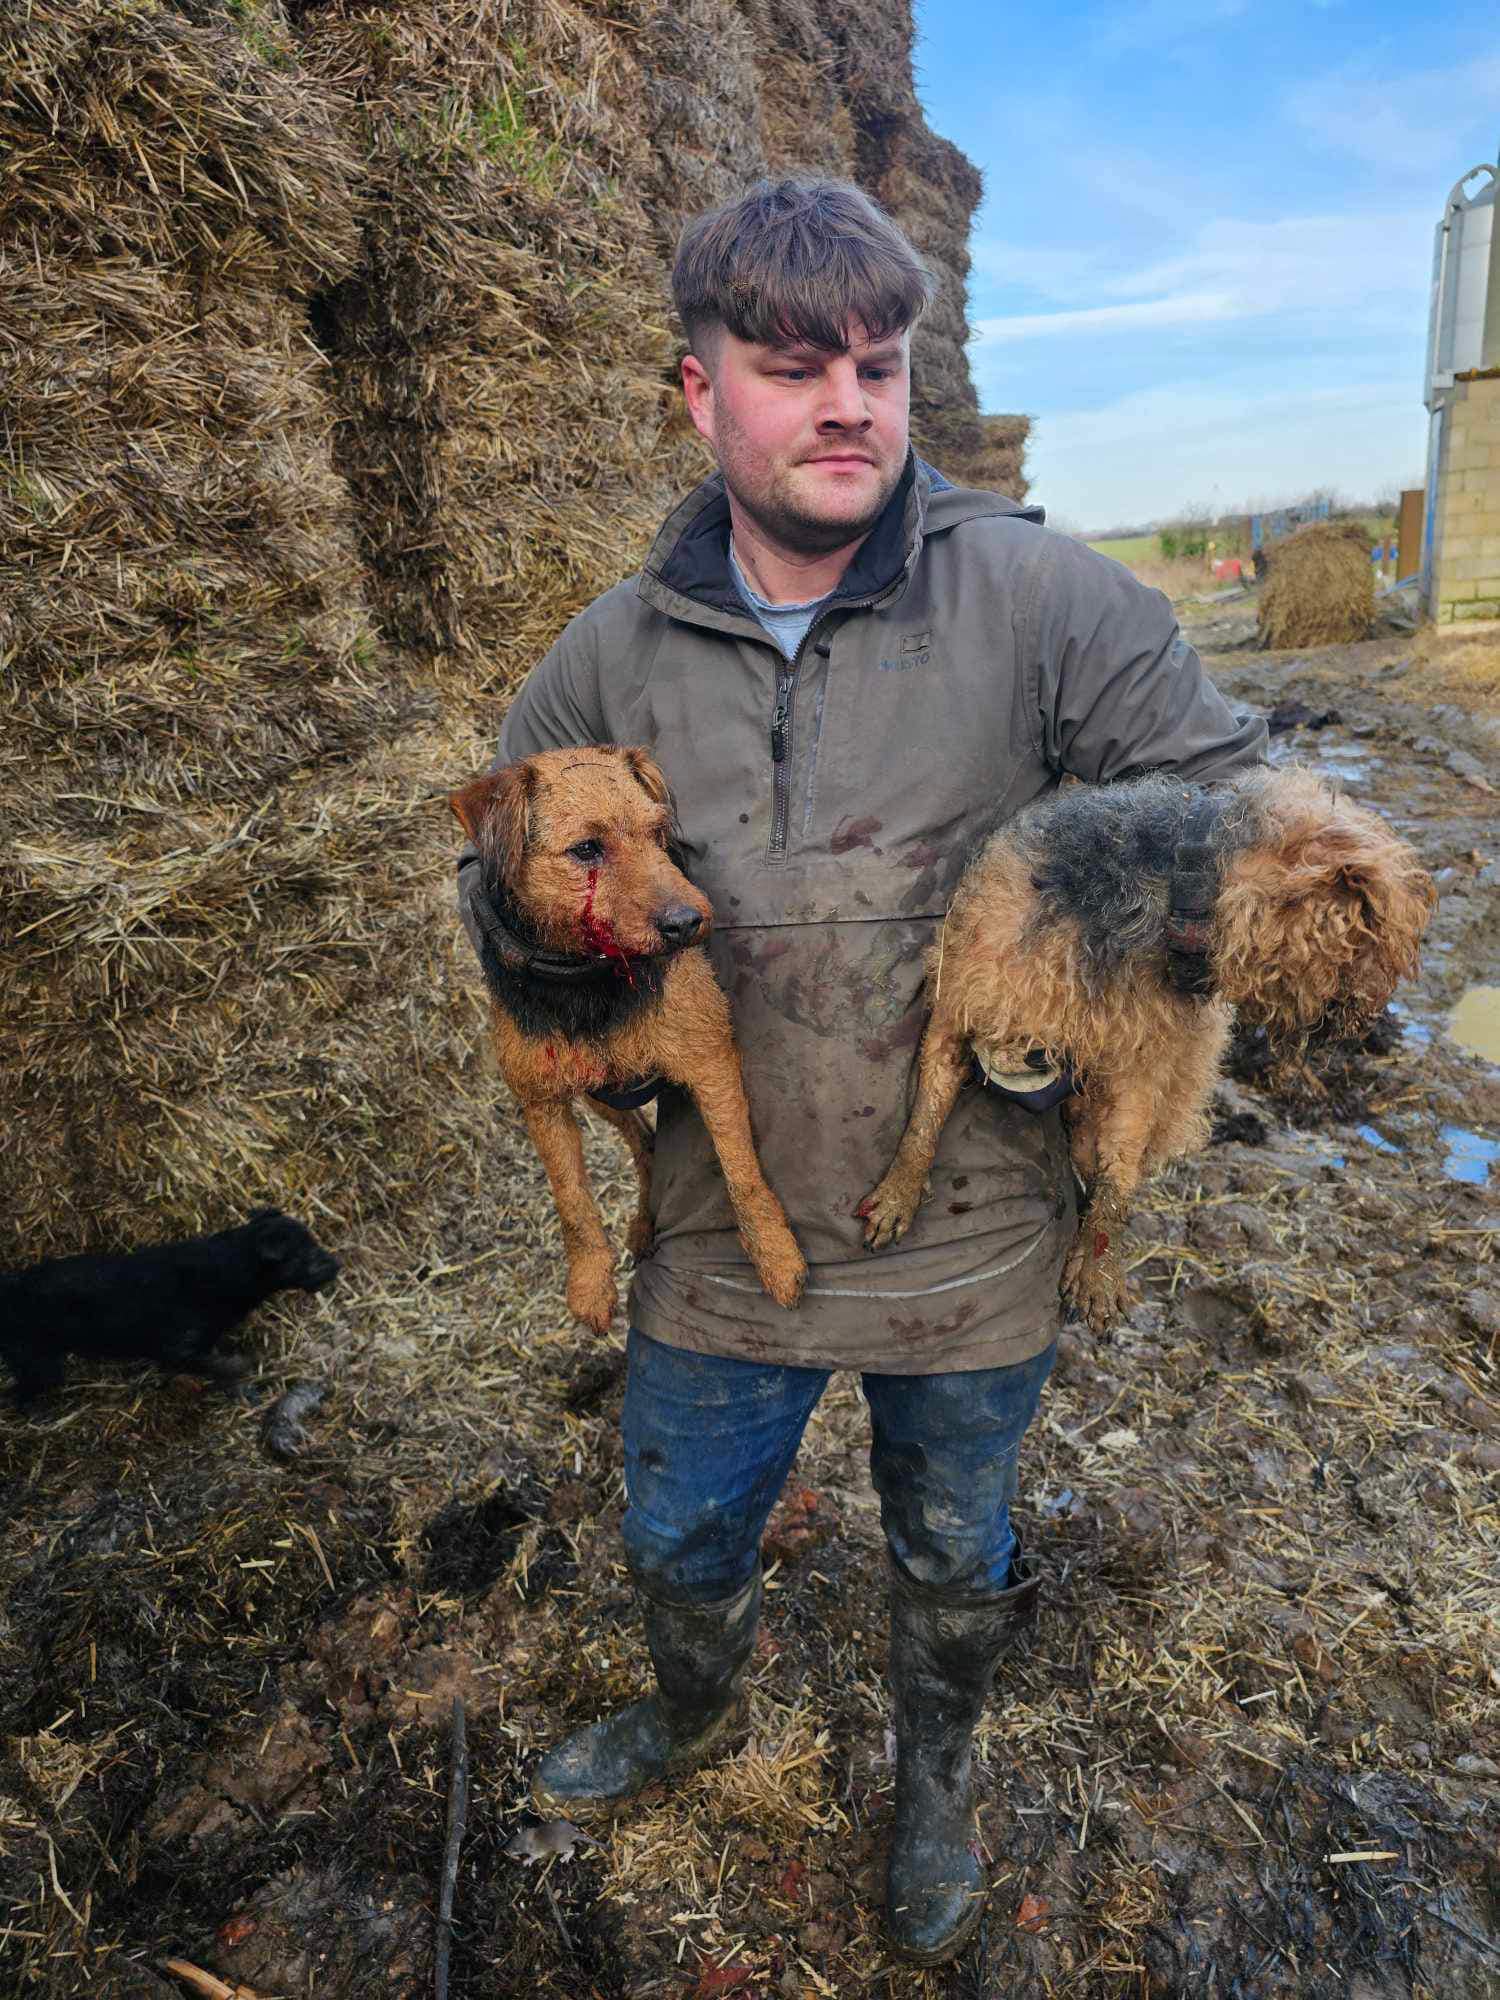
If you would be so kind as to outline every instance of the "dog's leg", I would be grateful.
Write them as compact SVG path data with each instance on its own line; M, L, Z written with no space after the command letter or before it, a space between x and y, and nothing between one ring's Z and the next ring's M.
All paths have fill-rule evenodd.
M1123 1261L1122 1235L1130 1204L1142 1178L1147 1147L1160 1110L1152 1077L1094 1074L1089 1082L1090 1103L1075 1131L1075 1144L1086 1133L1098 1163L1079 1222L1078 1233L1064 1265L1061 1287L1065 1301L1075 1306L1093 1331L1103 1332L1124 1313L1129 1299Z
M1227 1008L1215 1005L1199 1008L1176 1036L1178 1051L1174 1065L1160 1075L1155 1118L1145 1153L1143 1172L1147 1175L1166 1162L1196 1151L1206 1145L1210 1128L1209 1107L1229 1037L1232 1019Z
M66 1370L65 1357L59 1353L39 1354L12 1349L5 1356L13 1372L13 1396L16 1409L23 1414L29 1413L34 1403L64 1383Z
M253 1366L245 1356L231 1354L221 1356L205 1352L190 1359L162 1364L171 1372L183 1374L213 1383L232 1396L244 1401L244 1384Z
M571 1104L547 1101L523 1103L522 1109L528 1132L544 1165L560 1219L568 1263L567 1304L575 1317L598 1333L608 1332L616 1307L615 1258L586 1179L580 1131Z
M1077 1178L1086 1190L1098 1176L1098 1123L1096 1115L1097 1098L1086 1083L1080 1090L1062 1103L1061 1112L1069 1143L1070 1156Z
M865 1247L873 1251L899 1241L910 1225L923 1194L941 1133L969 1069L968 1039L946 1022L940 1025L935 1017L928 1025L920 1048L916 1099L895 1158L881 1182L855 1212L866 1220Z
M717 1062L686 1081L694 1097L722 1168L743 1244L768 1294L781 1306L791 1308L800 1300L807 1278L806 1264L780 1203L764 1178L754 1146L738 1051L727 1038Z
M651 1243L650 1194L654 1147L654 1132L639 1110L621 1110L591 1099L588 1108L604 1118L619 1134L630 1154L637 1178L637 1206L627 1234L627 1249L637 1261L646 1255Z
M788 1308L798 1303L807 1279L806 1264L778 1199L765 1180L754 1145L739 1053L734 1041L728 1000L716 981L705 954L683 953L674 964L654 1037L640 1049L641 1065L690 1090L721 1165L743 1246L770 1297Z

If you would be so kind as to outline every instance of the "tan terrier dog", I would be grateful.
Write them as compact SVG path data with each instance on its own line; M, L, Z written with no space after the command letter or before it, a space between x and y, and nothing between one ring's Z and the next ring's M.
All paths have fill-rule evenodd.
M574 1100L602 1090L627 1097L646 1078L680 1085L692 1093L721 1163L743 1244L769 1294L786 1308L798 1303L806 1278L805 1261L756 1157L728 1004L702 948L713 922L709 903L676 866L670 851L674 815L665 778L643 749L607 746L549 751L477 779L450 796L450 805L479 851L480 884L471 901L490 995L493 1042L502 1074L518 1100L559 1209L568 1264L567 1299L572 1314L599 1333L608 1329L616 1306L615 1259L588 1185ZM634 1110L594 1100L630 1150L638 1177L638 1205L627 1243L637 1257L650 1245L651 1130Z
M1073 1162L1086 1197L1061 1282L1064 1297L1096 1331L1111 1325L1128 1302L1119 1240L1131 1198L1153 1168L1206 1142L1209 1104L1233 1015L1265 1028L1283 1059L1299 1058L1316 1027L1353 1035L1379 1015L1401 978L1412 975L1436 891L1411 847L1304 770L1260 770L1211 790L1161 776L1110 786L1068 788L1025 810L986 843L964 874L926 968L932 1009L919 1054L917 1096L890 1171L861 1206L867 1249L898 1241L919 1204L941 1131L973 1061L1011 1097L1075 1087L1063 1103Z

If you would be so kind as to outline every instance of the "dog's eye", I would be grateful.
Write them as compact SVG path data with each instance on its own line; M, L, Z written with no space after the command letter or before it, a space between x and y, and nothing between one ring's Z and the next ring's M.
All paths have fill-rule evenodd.
M586 839L572 845L566 852L581 863L594 864L603 860L605 851L603 843L596 839Z

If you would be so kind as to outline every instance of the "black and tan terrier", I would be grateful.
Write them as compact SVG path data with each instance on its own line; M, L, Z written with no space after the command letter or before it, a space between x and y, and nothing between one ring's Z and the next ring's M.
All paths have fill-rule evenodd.
M920 1051L916 1100L893 1166L860 1208L871 1250L899 1240L916 1211L943 1126L974 1061L1010 1094L1074 1084L1063 1106L1075 1169L1087 1196L1062 1278L1063 1296L1099 1331L1122 1313L1127 1296L1120 1237L1130 1201L1147 1173L1206 1142L1208 1105L1234 1014L1265 1030L1284 1059L1296 1060L1317 1028L1354 1034L1380 1014L1400 979L1412 975L1436 892L1414 851L1369 811L1347 802L1305 770L1256 770L1229 784L1205 789L1160 775L1109 787L1071 787L1024 811L989 840L966 869L926 968L931 1010Z
M712 908L672 859L672 805L664 776L642 748L590 746L545 752L475 780L450 796L450 805L479 851L480 891L469 904L480 934L496 1056L547 1172L564 1233L569 1309L599 1333L608 1329L616 1305L615 1260L587 1182L574 1102L587 1093L625 1094L642 1079L658 1079L690 1090L719 1158L744 1246L768 1293L783 1307L797 1304L807 1277L804 1260L755 1153L728 1003L703 949L712 924ZM638 1176L638 1204L628 1246L640 1256L649 1245L650 1131L634 1111L591 1099L626 1141Z

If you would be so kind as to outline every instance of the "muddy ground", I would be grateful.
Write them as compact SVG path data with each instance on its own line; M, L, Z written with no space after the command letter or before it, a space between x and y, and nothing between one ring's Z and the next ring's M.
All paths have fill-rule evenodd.
M925 1975L889 1965L876 1921L891 1794L878 1531L857 1385L839 1377L816 1416L767 1546L773 1568L747 1748L673 1793L652 1792L595 1847L536 1866L507 1857L538 1748L644 1686L645 1665L620 1558L619 1352L572 1327L560 1301L557 1229L513 1117L476 1134L479 1185L524 1187L525 1200L487 1204L457 1183L439 1257L413 1270L391 1234L353 1245L332 1293L262 1313L251 1337L266 1394L308 1377L331 1385L299 1459L268 1457L254 1410L140 1373L84 1367L39 1422L0 1421L0 1992L125 1998L189 1991L157 1968L171 1954L263 1996L429 1993L454 1694L465 1698L473 1793L456 1894L454 2000L650 1996L1179 1996L1466 2000L1500 1993L1500 1672L1494 1638L1500 1457L1499 1071L1457 1047L1445 1027L1469 987L1496 979L1500 729L1469 711L1413 699L1400 635L1302 659L1233 648L1212 658L1221 685L1266 708L1298 698L1312 717L1276 740L1388 814L1417 843L1444 890L1423 974L1372 1049L1334 1064L1322 1102L1274 1100L1250 1046L1223 1092L1216 1143L1159 1183L1134 1223L1136 1307L1110 1339L1069 1332L1022 1469L1023 1525L1048 1581L1031 1648L1009 1667L982 1733L983 1835L995 1872L985 1929L957 1966ZM591 1157L619 1207L623 1162L601 1130ZM1207 647L1243 636L1232 613L1199 614Z

